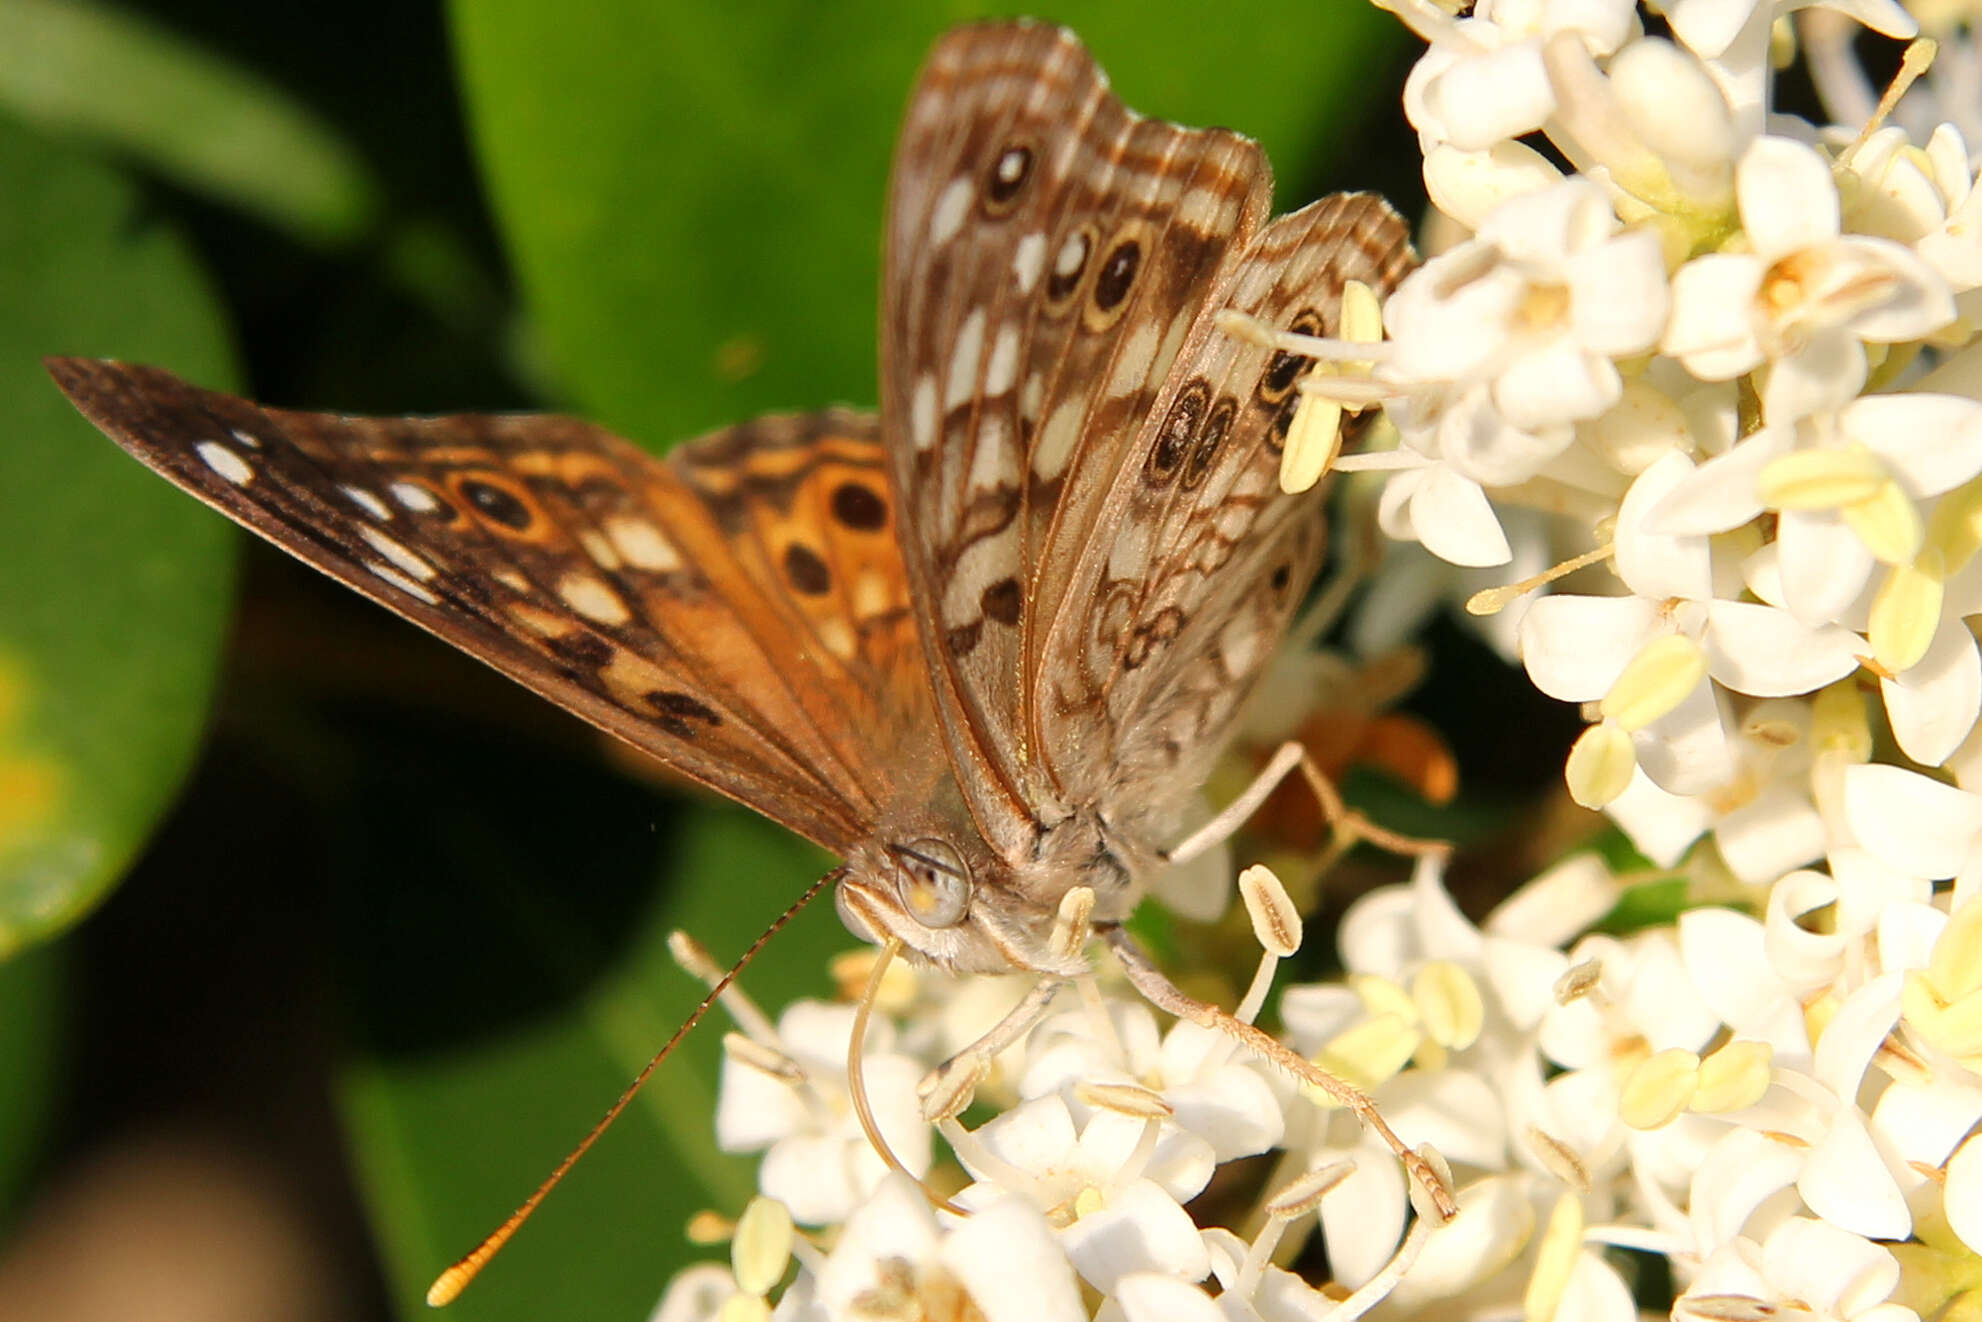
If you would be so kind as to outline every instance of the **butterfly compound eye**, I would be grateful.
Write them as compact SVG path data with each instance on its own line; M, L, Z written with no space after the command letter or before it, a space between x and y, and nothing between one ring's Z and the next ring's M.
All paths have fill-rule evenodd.
M927 838L894 849L898 870L898 894L907 913L926 928L937 929L955 926L968 915L971 893L968 866L955 848L944 840Z

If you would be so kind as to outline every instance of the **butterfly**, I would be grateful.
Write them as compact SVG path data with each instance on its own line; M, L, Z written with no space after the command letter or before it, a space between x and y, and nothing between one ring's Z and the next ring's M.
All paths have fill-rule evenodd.
M834 894L849 928L953 971L1077 971L1052 929L1069 890L1090 890L1094 930L1119 935L1324 557L1324 502L1279 490L1278 468L1309 359L1220 327L1229 312L1275 330L1333 334L1347 280L1388 291L1412 264L1406 225L1378 196L1340 194L1270 220L1271 172L1258 144L1227 129L1184 129L1128 110L1074 35L1043 24L1000 22L954 30L935 45L906 109L887 209L878 414L843 410L764 418L706 436L659 459L589 423L551 416L348 417L287 411L200 389L159 369L63 357L49 368L80 410L133 455L229 517L600 727L841 856Z

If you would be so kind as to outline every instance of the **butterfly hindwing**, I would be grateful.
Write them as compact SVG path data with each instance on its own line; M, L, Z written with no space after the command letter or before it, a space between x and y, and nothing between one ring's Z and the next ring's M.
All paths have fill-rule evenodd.
M280 411L194 387L159 369L55 358L49 369L81 410L136 457L229 517L601 727L830 848L843 849L872 827L886 735L912 726L875 722L876 710L913 714L924 690L885 494L884 462L872 417L843 411L757 421L691 444L664 462L590 424L541 415L362 418Z
M1274 221L1236 257L1187 342L1161 395L1113 479L1100 517L1048 550L1071 565L1073 582L1050 629L1042 632L1032 691L1039 743L1062 791L1081 801L1121 801L1136 810L1191 791L1200 783L1252 681L1271 655L1320 563L1324 547L1324 504L1318 492L1283 494L1278 485L1280 458L1309 361L1222 330L1215 323L1221 310L1238 311L1275 330L1336 334L1343 283L1357 279L1382 294L1399 280L1412 262L1406 225L1386 203L1372 195L1335 195ZM1111 748L1108 759L1082 758L1080 749Z
M1039 816L1057 811L1024 715L1027 640L1065 591L1068 565L1055 558L1053 544L1097 515L1112 473L1160 389L1225 257L1264 221L1271 179L1259 147L1228 130L1188 130L1129 112L1079 42L1063 29L1020 23L958 29L937 44L911 102L898 153L889 211L882 347L883 409L897 485L912 516L903 538L949 744L971 812L995 847L1023 853Z

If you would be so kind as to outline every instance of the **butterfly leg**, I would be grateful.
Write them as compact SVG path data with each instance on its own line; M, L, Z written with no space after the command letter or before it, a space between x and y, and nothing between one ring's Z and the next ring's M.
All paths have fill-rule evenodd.
M1042 977L1019 1003L979 1039L927 1073L917 1086L924 1119L932 1122L955 1116L968 1106L977 1087L988 1074L993 1060L1032 1028L1043 1018L1059 990L1067 984L1064 978Z
M1351 1112L1395 1152L1414 1181L1424 1190L1441 1219L1450 1219L1458 1210L1445 1176L1426 1156L1407 1147L1384 1120L1372 1097L1328 1072L1262 1030L1209 1003L1198 1000L1176 988L1119 924L1096 928L1120 962L1129 981L1143 997L1160 1010L1228 1035L1243 1047L1303 1083L1312 1086Z
M1396 853L1417 856L1446 852L1451 847L1446 842L1407 836L1381 827L1347 806L1336 787L1297 740L1282 744L1251 784L1219 813L1167 852L1168 862L1183 863L1226 840L1254 814L1286 777L1298 768L1318 800L1326 820L1335 824L1335 836L1340 845L1365 841Z

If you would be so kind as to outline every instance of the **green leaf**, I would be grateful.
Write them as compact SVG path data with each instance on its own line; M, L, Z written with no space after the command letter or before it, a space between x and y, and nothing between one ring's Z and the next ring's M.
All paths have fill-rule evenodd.
M196 750L230 600L231 562L225 524L127 458L75 413L39 365L45 353L77 353L163 362L201 381L224 385L232 375L222 318L193 260L177 237L141 214L134 191L120 178L0 120L0 392L0 491L6 492L6 517L0 520L0 957L73 921L117 879L167 804Z
M451 7L464 94L487 180L549 372L578 409L656 447L760 411L875 399L875 309L884 188L898 119L920 60L946 24L990 11L989 4L868 3L853 8L802 3L656 5L647 0L607 0L582 5L455 0ZM1363 71L1400 37L1399 24L1363 3L1290 6L1258 0L1153 0L1131 7L1076 0L1057 13L1087 38L1125 98L1142 111L1188 122L1229 123L1259 138L1297 184L1326 158L1346 154L1345 120L1363 99Z
M193 190L233 204L311 244L348 243L367 232L377 211L377 189L358 155L328 126L274 85L129 12L80 0L0 0L0 105L38 126L111 147Z
M809 846L742 809L713 805L678 809L654 823L655 798L589 762L554 765L465 739L457 729L441 742L390 749L375 783L339 809L339 819L363 824L357 852L346 861L350 966L369 1048L347 1073L340 1093L365 1192L400 1307L411 1315L432 1279L496 1224L572 1146L694 1006L703 989L671 962L666 936L680 926L727 963L830 861ZM707 1208L734 1217L754 1189L753 1161L716 1152L712 1131L717 1068L727 1017L718 1009L654 1075L636 1101L450 1313L469 1320L644 1317L677 1267L723 1250L691 1248L681 1234L690 1215ZM797 995L829 995L826 956L853 943L825 901L800 914L744 976L742 988L772 1011Z

